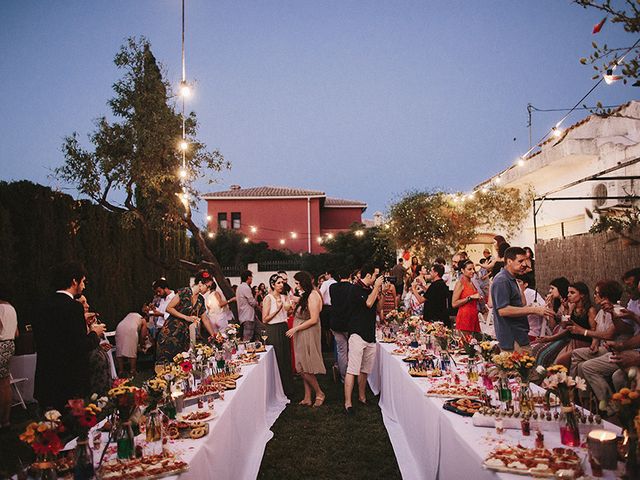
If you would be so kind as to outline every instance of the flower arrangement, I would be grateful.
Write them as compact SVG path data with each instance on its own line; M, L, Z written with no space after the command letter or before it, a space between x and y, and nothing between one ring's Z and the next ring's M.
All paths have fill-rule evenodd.
M206 361L215 354L211 346L204 344L198 344L194 346L194 352L197 359L200 359L200 361Z
M165 379L158 377L150 379L144 383L143 387L147 394L148 404L145 413L155 410L160 402L164 397L167 392L168 383Z
M530 375L535 365L536 359L530 355L526 353L522 352L512 352L511 355L511 361L513 364L513 368L520 378L522 382L529 382Z
M460 339L464 352L468 357L470 361L476 359L479 352L479 346L477 340L471 336L467 336L463 335Z
M19 435L20 440L30 445L36 455L42 458L46 458L57 455L62 449L64 445L59 435L64 432L65 428L61 421L62 415L56 410L50 410L45 413L45 421L33 422L28 425L23 433Z
M401 310L394 309L387 313L386 317L385 315L385 320L388 322L393 322L398 323L402 322L408 318L408 313Z
M220 349L222 348L225 341L226 341L226 337L221 333L217 331L214 335L210 336L208 340L216 349Z
M480 355L485 362L490 363L494 354L495 354L498 343L497 341L483 341L479 343L478 348Z
M146 402L147 396L146 391L137 387L128 384L128 380L123 381L119 379L114 382L113 388L109 390L108 395L114 408L118 413L121 422L128 421L133 414L136 408L142 405Z
M98 415L102 413L103 407L107 405L108 400L103 397L97 400L97 394L92 397L93 401L88 402L83 399L70 399L67 404L70 414L69 422L67 426L71 429L77 432L78 436L86 438L89 430L98 423Z
M233 323L229 323L225 329L224 333L229 340L233 341L235 340L241 325Z

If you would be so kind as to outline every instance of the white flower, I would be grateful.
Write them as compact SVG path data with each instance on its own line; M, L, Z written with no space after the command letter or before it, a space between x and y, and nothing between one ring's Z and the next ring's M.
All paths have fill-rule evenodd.
M543 375L545 374L546 370L542 365L538 365L535 370L538 374Z
M575 380L576 388L583 391L586 391L587 386L586 382L583 378L579 377L576 377Z
M90 398L91 400L91 401L95 402L97 400L98 396L98 394L97 393L93 393Z
M566 382L569 387L572 387L576 385L576 381L571 377L570 376L566 377Z
M548 389L555 389L558 385L558 379L557 374L553 374L546 378L545 378L542 384L543 388Z
M567 377L568 379L566 372L559 372L555 375L557 375L557 382L558 384L563 383L567 383Z
M108 398L105 396L103 396L97 399L97 406L101 408L103 408L107 405L108 401Z
M55 410L48 410L44 415L47 420L55 422L61 418L61 414L59 411Z

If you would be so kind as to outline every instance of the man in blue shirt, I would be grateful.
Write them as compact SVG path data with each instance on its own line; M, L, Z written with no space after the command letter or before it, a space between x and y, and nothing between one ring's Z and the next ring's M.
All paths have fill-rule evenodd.
M528 315L553 315L554 311L544 306L525 306L524 294L515 277L525 273L527 259L525 250L519 247L511 247L506 250L504 257L506 263L504 267L494 278L491 288L491 297L493 309L495 333L502 351L525 350L530 350L528 334L529 330Z

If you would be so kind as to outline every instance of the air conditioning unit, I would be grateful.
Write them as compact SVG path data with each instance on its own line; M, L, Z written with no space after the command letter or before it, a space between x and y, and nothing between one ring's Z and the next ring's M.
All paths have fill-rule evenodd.
M608 181L601 181L592 186L592 192L591 196L593 197L592 204L593 209L604 210L609 208L622 207L628 207L632 205L635 200L631 198L614 198L617 197L629 197L637 195L633 180L612 180Z

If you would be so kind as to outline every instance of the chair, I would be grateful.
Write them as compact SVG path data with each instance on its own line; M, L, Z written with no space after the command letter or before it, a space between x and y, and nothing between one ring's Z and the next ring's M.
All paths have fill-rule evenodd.
M23 409L28 409L25 403L21 392L19 386L22 383L27 381L27 378L15 378L10 374L9 376L10 380L10 384L13 391L14 391L15 395L19 400L11 405L12 406L22 405Z

